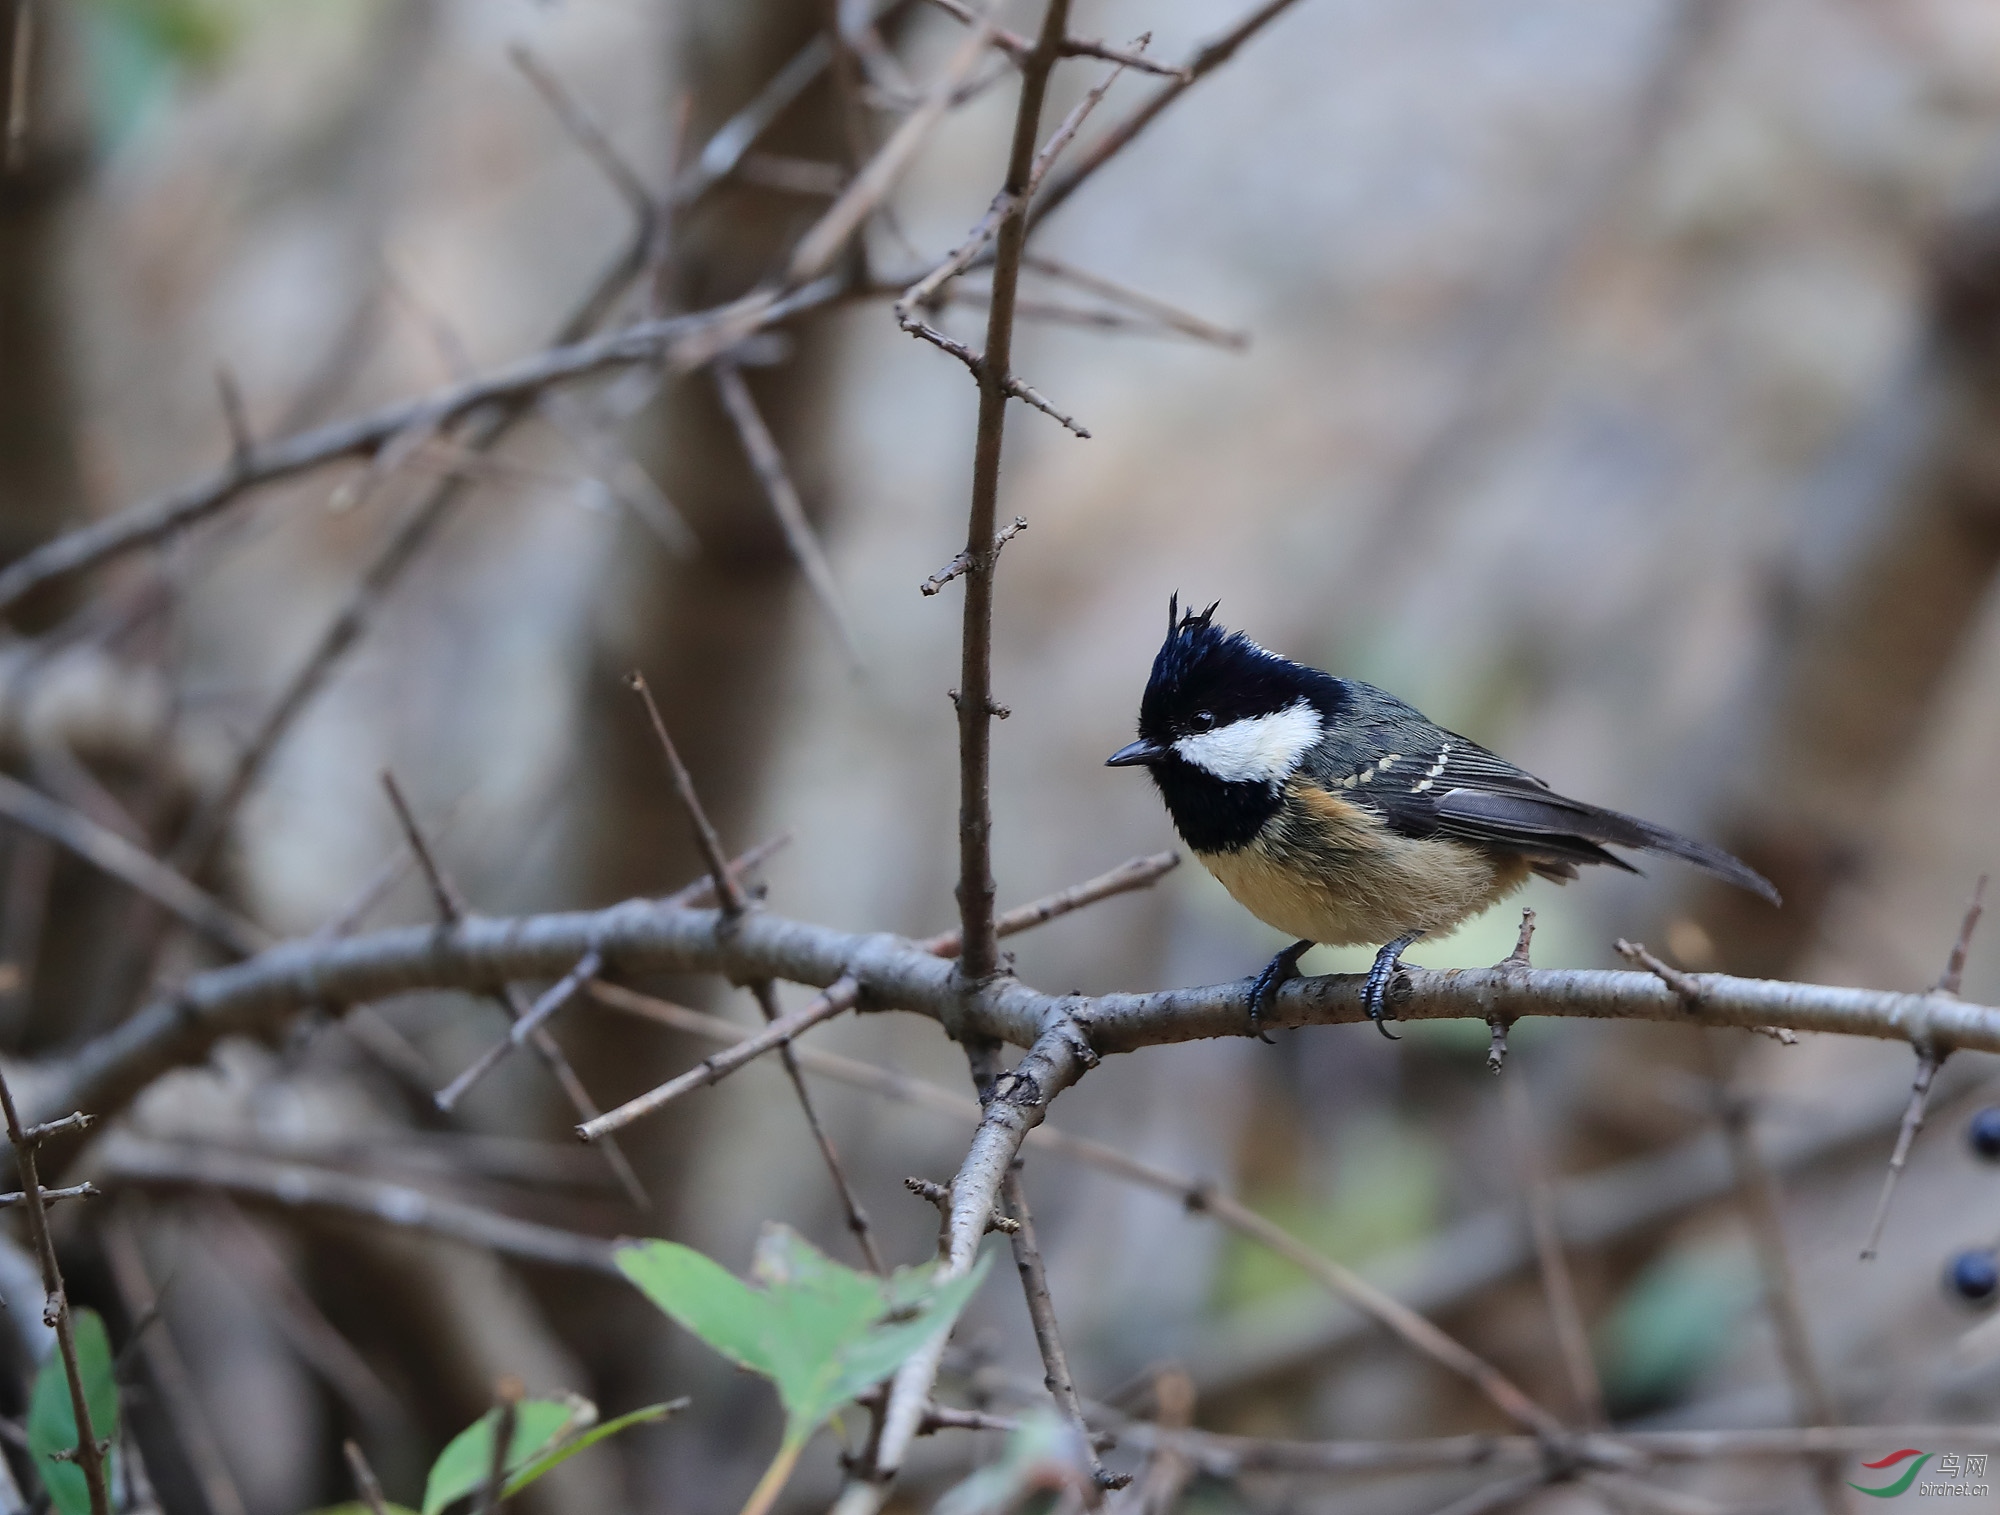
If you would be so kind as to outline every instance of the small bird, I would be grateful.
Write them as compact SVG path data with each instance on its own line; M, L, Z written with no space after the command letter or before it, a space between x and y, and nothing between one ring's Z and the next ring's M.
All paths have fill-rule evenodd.
M1638 873L1605 844L1676 856L1778 905L1780 895L1766 879L1726 852L1637 818L1558 795L1546 783L1374 686L1290 661L1213 622L1218 603L1182 616L1176 594L1140 709L1137 740L1110 756L1107 766L1146 766L1182 838L1235 899L1259 919L1299 939L1272 960L1250 987L1250 1017L1257 1036L1278 991L1313 945L1382 944L1366 979L1363 1004L1384 1036L1387 993L1405 948L1426 934L1443 933L1516 891L1533 874L1559 882L1576 879L1580 865L1604 864Z

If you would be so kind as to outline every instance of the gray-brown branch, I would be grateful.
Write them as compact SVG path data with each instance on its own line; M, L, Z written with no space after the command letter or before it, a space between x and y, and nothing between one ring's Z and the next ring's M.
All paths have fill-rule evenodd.
M512 981L560 979L592 946L601 950L608 974L717 973L738 981L770 977L821 988L852 974L863 1009L900 1009L934 1018L955 1036L979 1035L1030 1047L1051 1023L1071 1023L1099 1056L1176 1042L1250 1035L1245 981L1172 990L1087 997L1049 995L1008 976L968 990L949 961L900 936L852 933L757 911L725 927L720 912L634 899L604 910L500 919L471 916L453 925L392 928L335 941L294 940L243 962L197 974L114 1029L64 1054L17 1064L8 1070L29 1121L88 1107L109 1118L160 1071L198 1061L222 1035L265 1030L313 1004L355 1004L424 989L494 990ZM1483 969L1438 971L1410 968L1395 1013L1402 1019L1613 1018L1747 1028L1766 1026L2000 1052L2000 1011L1936 992L1904 993L1700 974L1701 1004L1694 1010L1650 973L1597 970ZM1266 1022L1273 1027L1350 1024L1364 1019L1358 974L1301 979L1285 987Z

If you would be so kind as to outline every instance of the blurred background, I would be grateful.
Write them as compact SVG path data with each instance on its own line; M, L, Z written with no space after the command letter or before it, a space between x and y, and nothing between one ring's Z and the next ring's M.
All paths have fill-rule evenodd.
M1676 868L1530 889L1540 966L1612 966L1621 935L1686 966L1916 990L1937 980L1975 879L2000 855L2000 616L2000 8L1971 0L1300 0L1037 231L1015 368L1093 435L1015 409L1000 514L1028 519L999 572L995 805L1002 904L1027 900L1174 842L1151 786L1101 760L1128 739L1171 591L1284 653L1381 684L1555 784L1728 845L1779 883L1784 911L1710 891ZM546 404L474 468L445 444L276 486L173 545L33 599L1 654L0 750L11 772L176 862L275 933L302 934L337 916L403 843L378 777L393 769L473 907L488 915L591 906L680 887L700 870L624 672L646 671L728 847L791 836L763 870L772 909L844 927L930 934L954 923L958 589L917 593L962 545L976 393L963 368L860 298L759 341L745 371L828 552L852 645L804 584L707 374L625 376ZM259 440L432 389L545 347L632 234L630 209L508 56L528 46L655 187L847 4L797 0L30 0L0 53L31 91L0 193L0 553L7 555L220 467L233 445L226 390ZM160 1081L77 1166L117 1192L64 1220L75 1293L128 1330L156 1288L163 1316L133 1374L139 1452L166 1509L280 1515L349 1496L338 1443L357 1435L399 1499L507 1372L620 1409L689 1392L690 1412L573 1462L523 1501L535 1511L735 1509L777 1439L773 1399L617 1285L367 1223L304 1219L119 1166L120 1139L186 1160L225 1149L388 1180L579 1231L672 1236L741 1271L769 1220L857 1260L788 1086L765 1065L625 1133L651 1214L624 1199L541 1063L517 1057L446 1119L427 1100L504 1028L490 1001L430 994L250 1043ZM2000 1233L2000 1178L1963 1141L1990 1071L1971 1054L1947 1064L1876 1261L1857 1261L1914 1066L1908 1048L1827 1040L1701 1042L1671 1027L1522 1024L1496 1081L1481 1026L1326 1029L1149 1051L1108 1062L1058 1105L1053 1123L1235 1190L1334 1258L1369 1268L1566 1415L1577 1414L1524 1234L1532 1154L1554 1175L1596 1366L1618 1424L1783 1426L1796 1415L1722 1154L1711 1074L1753 1097L1821 1377L1842 1420L1974 1421L2000 1413L2000 1342L1939 1281L1953 1256ZM1503 1427L1489 1407L1307 1283L1170 1200L1042 1155L1025 1172L1083 1391L1142 1411L1158 1364L1185 1368L1203 1427L1299 1437L1413 1437ZM958 21L918 4L882 24L890 57L827 73L674 228L671 256L617 314L709 306L763 280L958 42ZM0 1045L20 1055L69 1045L207 960L153 909L33 836L0 835ZM1020 973L1044 990L1144 989L1241 977L1280 945L1196 868L1013 941ZM961 238L998 187L1014 101L1010 74L948 118L866 240L872 276L900 288ZM900 1182L954 1171L967 1127L830 1084L821 1107L893 1260L926 1257L938 1217ZM1193 1483L1184 1502L1218 1510L1428 1511L1472 1486L1467 1474ZM696 1061L704 1043L582 1006L557 1025L582 1081L607 1109ZM998 1269L962 1326L953 1389L1009 1405L1041 1377L1020 1299ZM197 823L358 582L381 590L219 835ZM1073 29L1178 61L1240 16L1221 0L1079 0ZM963 1090L963 1057L929 1021L884 1015L834 1022L815 1043ZM1714 1463L1673 1477L1724 1509L1822 1508L1799 1465ZM966 1433L926 1441L903 1497L918 1508L999 1443ZM1511 948L1518 916L1500 909L1414 961L1487 964ZM1129 286L1200 320L1134 320L1064 269ZM839 1478L833 1437L819 1439L787 1498L822 1505ZM641 986L754 1023L748 995L667 982ZM372 908L369 925L431 919L416 878ZM1965 997L2000 1000L2000 952L1974 942ZM1081 61L1058 72L1051 121L1103 73ZM0 1285L29 1354L38 1289ZM1157 86L1127 75L1097 126ZM441 486L452 496L383 573ZM976 344L977 300L944 323ZM1602 1507L1560 1487L1535 1508Z

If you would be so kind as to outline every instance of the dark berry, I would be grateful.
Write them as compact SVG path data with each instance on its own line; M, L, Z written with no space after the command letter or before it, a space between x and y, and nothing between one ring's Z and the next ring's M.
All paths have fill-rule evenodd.
M2000 1162L2000 1106L1989 1106L1976 1113L1970 1123L1968 1130L1968 1140L1973 1151L1980 1157L1989 1161Z
M1948 1286L1963 1299L1971 1303L1983 1305L1991 1302L2000 1290L2000 1262L1991 1250L1972 1249L1961 1253L1952 1261L1948 1275Z

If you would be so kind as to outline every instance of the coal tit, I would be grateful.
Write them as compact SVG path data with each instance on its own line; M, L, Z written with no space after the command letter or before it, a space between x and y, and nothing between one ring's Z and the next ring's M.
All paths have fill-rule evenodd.
M1533 874L1564 883L1593 863L1638 872L1605 845L1674 855L1778 905L1780 896L1767 880L1726 852L1637 818L1560 796L1540 780L1378 688L1290 661L1213 622L1216 606L1182 616L1176 597L1139 711L1138 739L1109 757L1108 766L1146 766L1182 838L1235 899L1261 920L1297 938L1253 981L1249 1007L1253 1032L1312 945L1382 944L1366 981L1363 1003L1383 1034L1387 994L1404 948L1424 935L1447 931L1513 893Z

